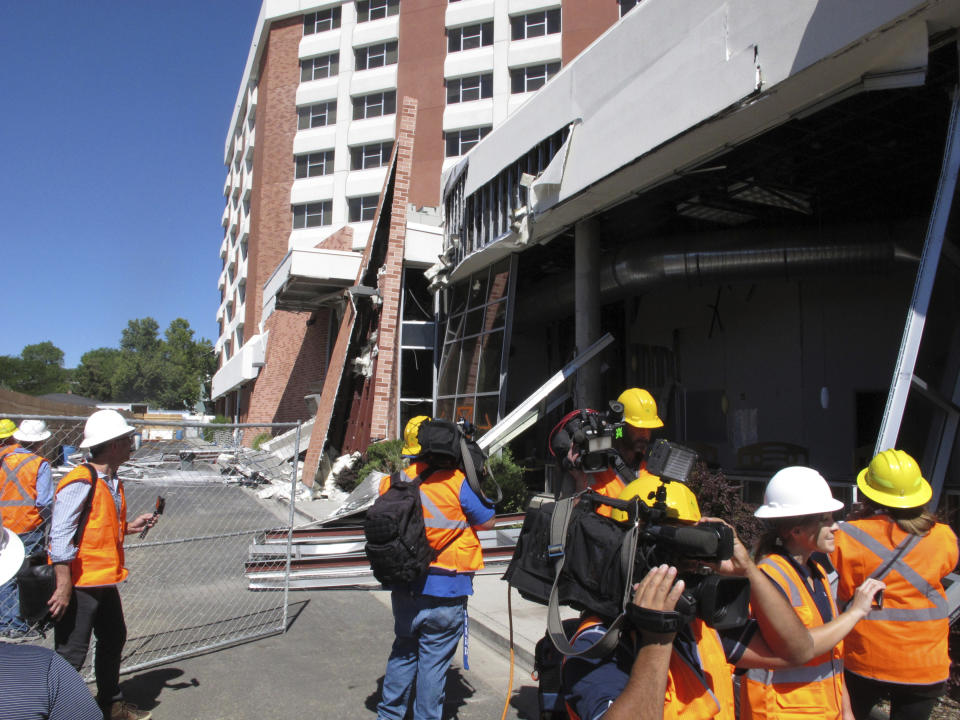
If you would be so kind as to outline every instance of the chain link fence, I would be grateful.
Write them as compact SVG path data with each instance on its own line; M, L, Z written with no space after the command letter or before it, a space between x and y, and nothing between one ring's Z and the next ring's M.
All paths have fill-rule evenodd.
M165 510L146 537L126 536L124 560L130 576L120 587L128 633L121 671L128 672L230 644L283 632L288 623L289 577L294 506L300 467L300 424L209 424L178 421L129 419L137 429L134 453L118 472L125 489L128 521L157 507L158 496L165 499ZM53 435L34 449L51 463L54 484L85 458L78 450L86 417L6 416L18 423L26 419L44 420ZM247 576L267 569L282 574L281 591L252 591ZM7 623L4 640L52 645L52 629L44 639L32 628L11 629ZM269 530L283 538L269 558L252 554L252 548ZM0 618L7 620L16 615L16 595L0 592Z

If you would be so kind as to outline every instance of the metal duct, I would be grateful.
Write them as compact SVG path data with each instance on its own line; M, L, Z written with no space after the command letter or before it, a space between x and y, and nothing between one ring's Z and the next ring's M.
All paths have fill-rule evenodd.
M833 273L854 273L863 274L888 272L903 263L917 263L919 258L893 243L862 244L748 249L675 253L650 253L649 249L635 244L622 247L616 253L612 261L602 265L600 284L601 302L607 303L629 295L641 293L670 283L684 282L691 287L726 282L778 277L787 280L806 276ZM518 301L518 312L523 317L542 319L557 317L571 310L573 295L573 279L558 284L554 282L541 284Z

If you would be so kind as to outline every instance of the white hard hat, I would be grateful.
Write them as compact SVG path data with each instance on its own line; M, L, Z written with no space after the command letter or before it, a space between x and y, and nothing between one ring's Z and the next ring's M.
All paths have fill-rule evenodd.
M4 584L18 572L22 565L25 554L24 546L18 535L3 526L0 519L0 584Z
M19 427L13 434L13 438L22 442L40 442L45 440L51 436L51 432L47 429L46 424L43 420L25 420L20 423Z
M97 446L119 437L134 433L136 429L129 425L120 413L113 409L98 410L90 415L85 424L83 440L78 447L85 449Z
M754 513L757 518L779 518L819 514L833 512L842 508L844 504L832 496L829 486L821 474L812 468L800 466L792 466L779 470L768 482L764 496L764 504Z

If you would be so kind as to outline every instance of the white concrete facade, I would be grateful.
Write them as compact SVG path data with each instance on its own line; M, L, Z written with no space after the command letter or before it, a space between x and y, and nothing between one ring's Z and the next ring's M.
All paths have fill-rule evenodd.
M235 372L236 359L247 343L262 343L263 322L274 305L266 295L260 327L244 328L248 244L257 240L250 236L249 199L255 173L252 156L257 131L257 71L273 21L339 7L340 27L304 35L297 50L300 61L339 52L339 67L336 76L300 82L292 111L327 101L337 101L336 123L297 131L293 144L294 156L334 151L333 172L293 181L289 199L290 207L329 201L331 219L319 227L290 229L288 250L309 250L345 225L353 230L354 250L361 251L371 231L370 221L350 222L349 199L379 196L385 184L387 167L351 170L351 148L396 140L396 115L353 120L352 97L396 90L398 64L360 70L355 68L355 49L399 40L399 14L359 23L354 1L264 0L254 31L224 148L226 206L221 217L225 234L219 251L224 264L217 283L222 296L216 315L221 331L214 348L220 357L221 370L214 377L212 398L217 399L257 376L253 365L244 372ZM496 127L535 93L511 93L510 68L561 62L561 32L512 41L510 16L559 8L562 0L463 0L447 5L444 20L447 30L493 22L493 41L490 45L447 53L442 75L448 80L492 73L492 97L448 104L443 115L443 133ZM407 241L407 254L420 265L433 263L439 253L436 233L410 232ZM457 156L444 159L444 170L458 161ZM425 247L410 247L422 241ZM397 63L403 63L402 49Z

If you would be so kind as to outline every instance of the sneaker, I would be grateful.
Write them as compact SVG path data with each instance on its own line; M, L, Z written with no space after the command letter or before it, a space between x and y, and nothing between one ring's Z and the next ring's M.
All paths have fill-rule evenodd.
M136 705L123 701L116 701L111 705L110 720L148 720L152 717L150 712L140 710Z

